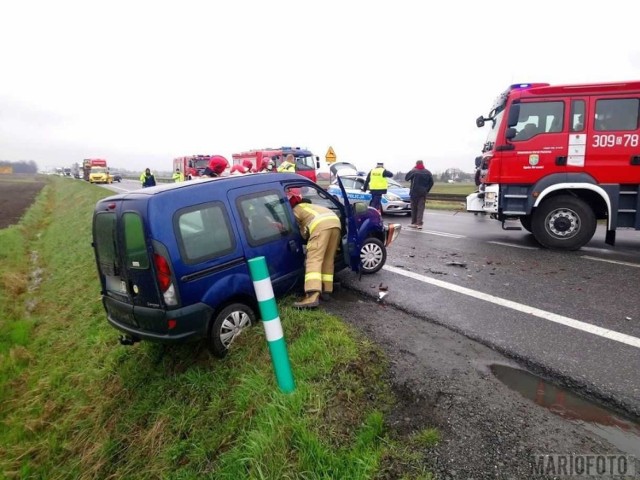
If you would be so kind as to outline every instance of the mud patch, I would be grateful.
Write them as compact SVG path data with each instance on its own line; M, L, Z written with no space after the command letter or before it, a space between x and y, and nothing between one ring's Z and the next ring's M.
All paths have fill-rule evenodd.
M31 176L8 176L4 177L0 176L0 229L5 228L11 225L17 224L27 210L32 204L39 193L45 185L45 181L40 181Z

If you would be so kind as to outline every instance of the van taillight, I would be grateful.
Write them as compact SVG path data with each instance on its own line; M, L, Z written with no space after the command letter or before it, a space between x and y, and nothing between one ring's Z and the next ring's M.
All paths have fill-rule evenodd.
M157 282L167 306L174 306L178 304L176 291L171 281L172 277L169 265L166 259L161 255L154 253L154 263L156 271L156 276Z
M162 293L166 292L171 285L171 272L168 264L165 258L158 254L154 252L154 262L156 269L156 276L158 284Z

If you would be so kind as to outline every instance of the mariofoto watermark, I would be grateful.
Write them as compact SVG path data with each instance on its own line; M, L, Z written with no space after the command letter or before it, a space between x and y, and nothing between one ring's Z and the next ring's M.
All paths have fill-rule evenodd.
M533 454L532 470L532 474L539 475L551 475L560 477L583 476L595 476L599 478L611 478L630 477L635 478L636 472L636 457L631 455L603 454Z

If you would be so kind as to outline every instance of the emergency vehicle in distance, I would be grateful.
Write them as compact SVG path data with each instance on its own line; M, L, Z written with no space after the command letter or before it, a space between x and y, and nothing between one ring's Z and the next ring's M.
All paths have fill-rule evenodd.
M190 180L196 177L202 177L208 165L210 160L215 155L194 155L190 156L186 156L173 159L173 172L179 170L184 176L184 180Z
M508 226L507 221L518 220L525 229L531 232L540 244L551 249L576 250L588 243L595 233L597 220L606 219L606 244L615 245L616 228L629 228L640 230L640 138L639 122L640 101L640 81L554 86L544 83L514 84L498 96L487 117L480 116L475 122L479 128L489 123L490 130L481 156L476 159L476 166L481 169L479 191L467 196L467 211L487 213L501 222L504 229L520 229Z
M92 183L103 183L107 184L112 183L112 178L109 173L106 159L83 159L83 179Z
M310 179L315 182L317 181L316 170L320 168L319 157L313 155L311 151L297 147L282 147L274 149L270 148L259 150L254 150L232 154L232 165L242 165L244 160L250 160L255 171L260 171L264 162L268 162L269 160L273 160L276 168L282 163L288 154L292 154L295 159L295 172Z

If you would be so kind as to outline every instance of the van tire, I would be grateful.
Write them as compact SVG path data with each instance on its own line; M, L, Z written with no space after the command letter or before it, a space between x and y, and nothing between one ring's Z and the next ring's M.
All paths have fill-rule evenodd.
M383 242L373 237L369 237L364 242L360 251L361 268L363 274L372 274L377 272L385 265L387 254L386 249Z
M536 240L542 245L550 249L565 250L577 250L589 242L592 238L596 229L596 217L590 206L580 199L570 195L562 195L545 200L534 212L532 218L532 232Z
M208 345L209 349L213 355L219 358L225 357L230 347L241 331L255 323L256 319L254 311L245 304L238 303L234 303L227 306L217 314L212 323L208 339Z

